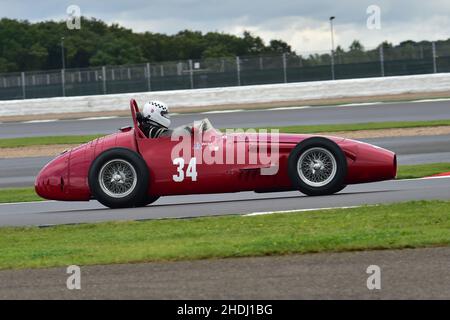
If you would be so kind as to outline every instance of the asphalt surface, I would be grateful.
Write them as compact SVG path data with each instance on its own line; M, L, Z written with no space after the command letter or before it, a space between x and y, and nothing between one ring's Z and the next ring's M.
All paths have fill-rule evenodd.
M28 158L24 158L0 159L0 188L17 187L33 186L35 178L38 173L43 166L50 161L54 157L30 157Z
M392 121L416 121L450 119L450 101L428 101L426 102L410 102L339 106L316 107L297 109L292 109L262 110L238 112L191 114L180 114L172 117L173 126L177 126L198 120L205 117L209 118L214 126L218 128L242 128L268 126L275 126L321 124L356 123ZM79 120L64 120L52 122L24 123L6 123L0 124L0 138L65 135L104 134L110 133L116 129L124 126L131 125L130 117L110 119L77 121Z
M177 262L95 266L81 266L81 290L67 290L66 283L68 275L65 268L42 269L11 271L0 271L0 299L450 299L450 274L448 270L450 262L450 248L415 249L338 253L328 253L284 256ZM369 275L365 272L370 265L380 266L381 278L381 289L368 290L367 285ZM196 306L187 301L180 305Z
M178 218L251 213L284 210L295 210L386 203L414 200L437 199L450 200L450 178L430 179L399 180L349 186L338 194L329 196L307 197L296 191L288 192L258 194L251 192L220 194L179 196L162 197L152 205L142 208L132 208L112 210L104 207L96 201L84 202L59 202L55 201L9 204L0 204L0 226L50 225L121 220L139 220L169 218Z
M385 103L377 104L318 107L295 109L280 108L276 110L268 110L246 111L225 113L189 114L177 115L173 117L173 125L176 126L194 121L207 116L216 127L245 127L278 126L300 124L355 123L384 121L431 120L450 118L450 101L433 101L431 102ZM130 117L122 118L95 120L64 120L53 122L23 123L6 123L0 124L0 138L5 138L29 136L36 136L108 133L114 132L119 127L130 125ZM438 136L403 137L372 139L363 140L391 150L399 154L399 164L413 164L450 161L450 135ZM34 158L0 159L0 188L29 186L33 184L34 178L41 168L49 161L52 157L32 157Z
M414 164L440 162L450 162L450 135L443 135L440 136L395 137L370 139L362 139L362 141L368 142L393 151L398 154L398 164ZM53 158L51 157L34 157L30 158L0 159L0 188L32 186L36 175L43 166Z
M64 269L0 271L0 299L102 298L209 299L391 299L450 299L450 278L448 271L450 248L432 248L411 250L366 252L198 261L184 262L82 267L82 291L68 291L65 286L67 275ZM392 181L351 186L336 195L320 197L306 197L297 192L258 194L248 192L229 194L178 196L162 198L152 205L144 208L109 210L95 201L77 203L48 201L36 203L0 204L0 226L48 225L119 220L136 220L191 217L211 215L241 214L258 212L350 206L427 199L450 199L450 178ZM450 103L443 101L331 107L317 107L306 109L249 111L243 112L179 115L172 118L175 126L207 116L216 127L250 127L304 124L346 123L446 119L450 119ZM26 123L0 124L0 138L34 136L109 133L116 128L131 124L128 117L107 120L61 121L42 123ZM398 152L400 164L424 163L450 161L450 136L424 136L369 139L365 141ZM38 170L51 158L40 157L19 159L0 159L0 187L31 185ZM382 272L382 290L369 291L366 286L366 267L372 264L380 265Z

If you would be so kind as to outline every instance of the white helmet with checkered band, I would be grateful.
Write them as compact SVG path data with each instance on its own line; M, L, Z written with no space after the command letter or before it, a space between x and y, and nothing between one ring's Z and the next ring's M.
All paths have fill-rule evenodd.
M142 113L143 117L149 121L153 122L167 128L169 127L171 123L168 106L164 103L159 101L150 101L145 104Z

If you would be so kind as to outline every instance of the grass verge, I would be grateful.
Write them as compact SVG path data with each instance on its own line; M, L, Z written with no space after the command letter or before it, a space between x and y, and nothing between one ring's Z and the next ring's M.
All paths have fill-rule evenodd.
M398 168L397 179L406 179L419 178L434 175L440 173L446 172L450 172L450 163L428 163L430 164L407 165L400 165Z
M442 120L420 121L408 121L386 122L372 122L366 123L344 124L315 125L308 125L288 126L277 128L273 127L273 129L279 129L283 133L315 133L334 132L349 131L372 130L394 129L405 128L420 128L427 127L446 126L450 126L450 119L446 119Z
M7 148L24 147L40 145L46 145L69 144L82 144L102 136L104 135L74 135L72 136L57 136L35 137L9 138L4 139L0 139L0 148Z
M376 130L400 128L417 128L443 126L450 126L450 119L445 119L443 120L421 121L378 122L347 124L313 125L302 125L296 126L274 127L271 129L278 129L284 133L319 133L332 132L349 131L372 130ZM58 136L36 137L10 138L4 139L0 139L0 148L6 148L23 147L39 145L73 144L79 144L87 142L103 135L81 135L77 136Z
M24 188L1 188L0 191L0 203L26 202L35 201L40 201L44 200L37 195L33 187L28 187Z
M440 173L450 171L450 163L433 163L429 164L409 165L400 165L398 169L397 179L407 179L418 178ZM6 189L0 189L0 203L23 202L38 201L45 200L36 195L34 188L10 188Z
M352 251L357 250L409 248L432 246L445 246L450 244L450 201L417 201L403 203L347 209L266 215L249 217L237 216L209 217L204 218L156 220L141 222L111 222L105 223L59 226L48 228L26 227L0 228L0 269L67 266L72 264L81 265L142 262L273 255L299 253Z

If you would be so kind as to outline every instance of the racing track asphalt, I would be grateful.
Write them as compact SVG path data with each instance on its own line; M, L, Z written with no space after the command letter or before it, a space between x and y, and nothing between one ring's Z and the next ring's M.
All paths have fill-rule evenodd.
M0 271L0 299L33 298L74 298L219 299L303 299L332 298L336 299L431 298L450 298L450 281L448 272L449 248L428 248L428 249L320 254L254 258L82 267L83 282L81 291L68 291L65 286L67 275L64 269ZM188 217L246 213L262 211L303 209L360 205L426 199L450 199L450 178L393 181L351 186L336 195L320 197L306 197L296 192L257 194L250 192L227 194L181 196L162 198L152 205L144 208L108 210L95 201L84 203L48 202L0 205L0 225L45 225L116 220L131 220ZM448 102L403 103L340 107L315 107L310 109L239 112L207 115L217 127L277 126L299 124L344 123L377 121L450 119L450 108ZM129 124L128 117L108 120L66 121L26 124L0 124L0 138L62 134L109 133L115 128ZM416 163L446 161L450 158L449 136L434 137L403 137L384 139L372 139L367 141L399 152L399 163ZM37 171L49 158L0 159L0 182L19 185L30 183ZM382 291L370 291L365 287L367 276L365 270L369 264L379 264L382 269ZM173 117L175 126L203 117L196 114Z
M0 271L0 299L207 299L367 299L450 299L450 275L448 271L448 264L450 260L450 248L425 248L419 249L391 250L359 252L329 253L249 258L238 258L160 263L150 263L86 266L81 266L81 290L67 290L66 286L67 274L65 268ZM366 283L369 276L366 272L368 265L379 265L381 272L381 290L368 290ZM180 303L180 307L186 303L193 307L195 303L185 301ZM167 314L175 314L176 310L167 310ZM274 314L283 312L275 309ZM205 316L196 316L199 320Z
M450 162L450 135L443 135L441 136L426 136L404 137L396 137L369 139L362 139L362 140L396 152L398 155L398 160L399 164L413 164L439 162ZM40 170L53 157L34 157L30 158L0 159L0 188L32 186L34 182L34 178Z
M294 108L285 108L224 113L183 114L172 116L173 126L191 123L195 120L208 117L216 128L245 128L267 126L273 127L291 125L328 124L377 122L392 121L416 121L450 119L450 101L435 100L437 101L368 104L356 105L315 107L298 109ZM105 134L113 132L118 128L132 124L130 117L95 120L64 120L52 122L24 123L0 123L0 138L26 137L33 136L72 135L97 134Z
M7 204L0 204L0 226L49 225L107 221L114 220L139 220L169 218L179 218L249 213L260 212L349 206L398 202L412 200L439 199L446 200L450 199L450 178L443 178L387 181L382 182L349 186L338 194L327 196L310 197L304 196L297 192L286 192L258 194L251 192L220 194L179 196L163 197L152 205L143 208L121 209L110 210L102 206L97 201L83 202L59 202L53 201L29 203Z

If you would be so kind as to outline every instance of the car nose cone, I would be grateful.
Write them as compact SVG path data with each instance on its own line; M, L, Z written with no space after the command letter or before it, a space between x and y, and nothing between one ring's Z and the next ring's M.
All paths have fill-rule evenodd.
M38 195L46 199L55 200L63 200L65 195L67 191L68 179L68 171L70 155L70 152L66 152L50 162L41 170L36 178L35 183L35 190Z

